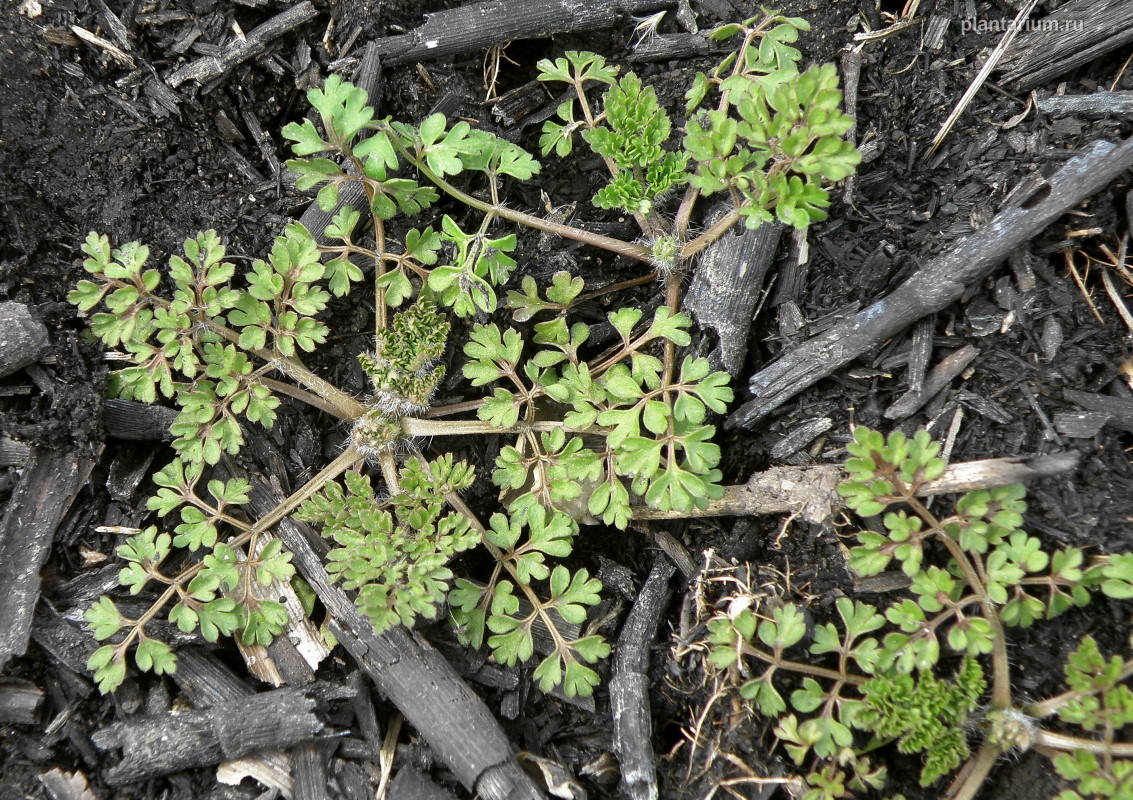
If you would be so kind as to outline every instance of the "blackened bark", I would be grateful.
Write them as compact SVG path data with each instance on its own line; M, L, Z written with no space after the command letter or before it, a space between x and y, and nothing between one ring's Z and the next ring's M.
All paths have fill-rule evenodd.
M314 712L315 701L299 690L287 688L254 695L207 708L127 722L116 722L97 732L92 739L100 749L122 748L123 761L105 773L106 781L112 785L135 783L149 778L189 769L209 766L267 751L283 750L314 739L322 732L324 725Z
M22 368L38 361L51 351L51 346L47 331L44 325L34 318L27 306L13 302L0 303L0 377L6 376Z
M923 317L941 310L960 297L966 286L982 279L1014 250L1032 239L1061 215L1111 182L1133 164L1133 138L1116 145L1107 141L1097 141L1068 162L1019 205L1002 210L983 228L959 241L950 251L934 259L890 294L821 335L789 350L750 379L750 388L755 397L728 417L727 428L750 427L789 399Z
M19 485L13 493L0 526L0 672L12 657L23 654L27 649L34 611L40 592L40 571L50 551L56 530L90 475L95 462L73 454L37 447L32 450Z
M1027 90L1047 83L1075 68L1088 63L1133 40L1133 4L1125 0L1072 0L1036 22L1030 30L1022 31L1008 48L998 66L1003 82L1018 89Z
M655 761L652 745L652 727L649 703L649 650L670 596L669 580L675 571L674 566L662 555L658 554L651 571L622 628L618 642L609 689L611 710L614 722L614 747L620 763L622 783L633 800L654 800L658 795Z
M582 32L609 28L628 16L672 5L665 0L599 0L588 2L581 0L487 0L427 15L424 23L410 33L378 39L376 43L384 63L391 65L437 58L478 50L520 39L541 38L564 32Z

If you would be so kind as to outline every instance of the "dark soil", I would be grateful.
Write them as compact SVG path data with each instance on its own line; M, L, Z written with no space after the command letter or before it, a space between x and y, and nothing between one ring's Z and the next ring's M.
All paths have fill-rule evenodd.
M94 529L147 521L145 464L169 456L161 444L107 439L100 423L107 363L82 334L85 322L64 299L82 272L79 246L91 229L106 233L113 242L145 241L158 264L195 232L213 227L237 257L256 258L308 203L275 168L287 156L278 130L306 112L305 89L320 82L338 58L347 74L366 40L413 28L444 1L330 4L313 22L277 40L267 52L203 86L186 82L171 105L153 82L229 35L234 21L246 32L284 9L272 0L119 2L56 0L34 16L6 3L0 19L0 298L29 304L52 332L53 359L0 381L0 412L7 435L22 442L99 455L93 479L60 527L44 575L43 597L72 621L113 582L113 536ZM809 232L810 262L804 273L773 282L751 332L747 369L736 382L740 401L747 377L791 344L823 330L835 316L870 303L994 214L1012 188L1035 170L1048 173L1072 152L1097 139L1118 140L1131 131L1114 120L1050 119L1033 111L1017 122L1028 96L985 87L935 157L923 160L931 139L978 69L977 57L999 37L962 32L954 22L935 50L922 48L920 25L864 47L857 103L857 139L871 144L848 203L838 188L830 219ZM900 428L925 426L942 438L961 411L953 461L1077 449L1083 456L1077 472L1030 486L1027 528L1052 544L1104 552L1128 549L1133 507L1130 429L1112 422L1079 439L1049 422L1079 407L1062 396L1068 388L1129 399L1129 334L1092 268L1085 279L1096 313L1069 274L1059 250L1065 244L1098 258L1129 232L1126 179L1101 192L1034 242L1013 269L1004 265L933 320L933 364L965 343L981 351L971 368ZM662 797L765 796L774 788L738 779L784 773L782 754L767 751L767 725L731 696L716 699L685 623L723 597L714 585L677 586L651 665L654 740ZM0 797L51 797L36 778L53 767L84 771L98 797L255 797L260 789L220 787L209 770L114 790L104 783L109 757L91 747L89 735L114 719L128 719L172 685L142 674L110 698L35 644L7 672L46 690L36 723L0 727ZM882 412L904 392L909 332L799 395L755 429L721 433L726 483L738 483L772 463L839 463L851 422L889 429ZM834 597L856 593L836 529L770 518L723 519L670 526L698 563L711 548L721 569L734 564L806 600L817 617L831 611ZM595 798L620 796L602 765L612 749L608 696L600 689L592 712L539 693L522 670L517 691L479 687L519 748L560 762ZM1013 665L1028 696L1060 692L1062 658L1089 632L1108 653L1122 650L1129 635L1128 606L1099 600L1052 623L1012 634ZM417 122L441 101L496 131L484 98L481 51L451 59L384 69L381 113ZM256 431L244 456L253 468L296 487L338 451L344 430L320 415L286 405L273 432ZM625 65L633 21L609 30L513 43L502 66L499 93L533 80L538 59L587 48ZM364 293L332 308L333 341L310 364L341 387L360 392L362 377L352 357L365 348L373 306ZM539 181L512 189L511 205L541 210L540 189L558 203L578 202L578 214L632 238L630 228L588 205L601 164L582 174L547 161ZM638 586L648 573L655 549L642 535L585 528L576 555L591 571L628 572ZM808 60L836 62L852 39L857 2L785 2L814 27L800 42ZM640 266L572 248L551 258L531 236L523 268L542 279L568 260L590 286L636 276ZM1051 797L1062 787L1045 758L1032 755L997 768L981 797ZM679 116L683 88L705 61L687 60L632 66ZM1070 93L1133 86L1119 51L1063 77ZM73 36L72 24L108 38L106 11L124 22L133 69ZM829 434L775 460L770 450L804 421L829 417ZM757 13L755 2L694 2L703 29L732 4L737 19ZM893 768L888 792L915 798L941 795L916 786L917 768ZM402 736L398 763L429 769L433 760L411 732ZM344 658L326 661L318 677L340 684L354 667ZM1007 3L976 2L979 18L1013 17ZM535 153L538 124L505 131ZM8 464L0 475L5 499L19 479L19 464ZM332 724L357 738L357 720L339 708ZM449 653L457 650L440 624L425 632ZM467 498L474 505L492 503L493 487L481 484ZM216 648L227 663L243 670L233 647ZM918 12L946 14L954 4L940 0ZM262 149L248 125L253 119L270 138ZM487 464L492 446L462 455ZM615 637L624 608L606 630Z

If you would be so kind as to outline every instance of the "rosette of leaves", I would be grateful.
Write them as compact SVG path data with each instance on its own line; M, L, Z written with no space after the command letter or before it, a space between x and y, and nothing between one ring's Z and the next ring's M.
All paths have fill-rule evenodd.
M445 599L453 573L446 564L456 554L476 546L481 538L464 515L454 512L444 513L444 496L467 489L475 478L473 467L446 455L426 464L411 459L400 471L400 491L384 502L378 500L367 476L347 471L342 484L334 480L301 506L296 518L321 526L323 535L334 540L338 547L328 554L328 573L348 590L357 591L356 603L380 634L396 623L411 626L419 616L431 620Z
M707 412L721 412L732 397L725 378L699 359L678 359L674 348L689 344L688 319L676 313L678 292L649 319L629 308L609 317L621 339L620 348L586 361L587 326L558 319L537 323L528 360L519 333L490 326L477 328L465 373L476 385L497 384L479 407L480 422L423 418L442 371L436 365L449 326L434 304L463 317L493 312L499 290L515 270L516 235L497 226L507 221L582 241L649 263L675 265L725 232L730 221L686 244L663 220L649 219L652 249L508 209L500 200L504 179L529 180L540 165L519 146L438 114L413 125L375 118L363 91L334 76L308 95L316 116L283 129L297 157L288 163L301 190L316 189L321 207L332 210L345 184L360 183L369 202L368 216L341 208L323 232L323 245L299 224L289 225L268 256L237 277L214 233L200 234L169 262L168 277L146 267L147 249L134 243L112 251L107 239L92 234L84 248L92 280L81 282L72 299L86 311L104 301L110 313L94 315L92 328L109 346L124 349L135 363L112 377L117 395L152 402L160 395L175 399L181 410L173 430L185 477L241 448L245 419L271 426L281 391L353 424L354 447L328 471L348 469L349 458L374 457L393 496L368 518L351 497L369 498L367 487L350 477L338 496L322 495L321 520L341 541L334 568L380 625L432 613L449 580L446 561L473 538L435 505L446 491L451 505L461 507L451 484L430 484L426 493L403 490L392 445L408 436L505 430L518 437L496 465L495 480L508 494L511 515L487 544L512 591L493 578L484 626L501 638L490 644L505 661L525 660L534 618L551 630L554 657L539 664L538 678L547 687L561 678L574 693L592 689L594 672L585 666L605 652L600 640L585 636L575 644L555 628L554 619L574 621L596 598L598 582L583 572L527 570L515 530L541 542L547 529L562 530L557 514L627 526L633 496L657 508L684 512L720 493L719 452ZM600 57L572 52L544 77L567 76L577 98L560 115L571 130L581 130L611 166L612 182L598 202L644 211L661 192L684 181L685 156L663 150L671 126L653 91L629 74L619 82ZM230 590L256 596L245 576L266 550L261 531L220 510L226 498L203 507L181 480L181 525L167 546L200 551L201 558L168 580L182 588L203 572L214 577L161 596L166 601L189 597L175 616L218 633L231 628L262 642L280 622L269 606L227 609ZM329 336L319 317L332 297L347 293L367 260L375 265L377 332L374 353L361 359L375 386L367 406L308 371L298 359ZM580 280L558 275L543 300L525 279L516 315L568 309L583 288ZM438 230L386 225L398 215L414 215L436 203L443 192L465 208L442 217ZM593 82L610 85L603 115L593 115L584 90ZM156 531L151 540L128 551L152 562L167 545ZM144 642L144 624L163 604L159 603L130 629ZM421 515L429 535L414 539L412 520ZM524 597L534 614L515 609L505 596ZM420 583L420 593L399 591L400 580ZM152 664L155 644L141 649ZM388 309L409 305L391 321ZM299 386L275 382L272 371ZM551 594L542 600L532 581Z

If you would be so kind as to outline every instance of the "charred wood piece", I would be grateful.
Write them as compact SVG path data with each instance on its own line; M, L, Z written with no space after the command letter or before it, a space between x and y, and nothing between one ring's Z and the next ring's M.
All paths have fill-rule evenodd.
M223 708L225 704L240 701L253 695L254 691L209 652L203 648L194 645L178 649L178 668L172 677L195 709L218 707ZM223 782L232 778L237 783L248 775L265 786L278 788L295 799L295 786L301 783L303 773L290 754L268 751L253 756L226 762L218 766L217 777ZM301 749L312 745L301 743L292 750L292 754Z
M237 676L206 650L198 646L188 646L178 650L178 668L172 676L190 704L195 708L200 709L218 706L252 696L255 692Z
M1081 391L1065 389L1062 393L1064 399L1074 403L1087 411L1107 415L1106 423L1116 428L1127 431L1133 431L1133 400Z
M807 420L796 426L771 447L770 454L773 459L783 459L792 455L808 445L833 427L833 420L829 417L819 417Z
M634 47L629 56L630 60L636 62L667 61L685 58L701 57L723 50L704 34L696 33L674 33L672 34L658 34L644 39Z
M426 21L412 32L375 40L385 64L393 65L471 52L520 39L544 38L558 33L591 31L612 27L628 15L637 14L672 5L665 0L601 0L591 3L582 3L575 0L486 0L426 15Z
M399 769L389 787L388 800L456 800L455 796L445 788L439 786L411 765L405 765Z
M11 678L0 679L0 724L12 724L29 725L34 724L38 721L39 709L44 697L43 689L28 681Z
M972 363L978 355L979 351L971 345L966 345L945 358L928 374L919 390L911 389L888 408L883 415L886 419L901 420L913 414L937 394L942 391Z
M23 304L12 302L0 303L0 377L4 377L24 367L37 362L51 352L51 345L46 327L33 316L29 308Z
M698 260L692 284L684 300L684 308L692 313L701 329L710 328L717 334L718 344L707 356L715 368L722 366L735 379L743 367L754 309L766 274L777 250L783 228L779 223L768 223L754 230L743 228L737 233L723 237L709 247Z
M6 436L0 436L0 467L16 466L21 467L25 464L31 452L29 447L24 443L11 439Z
M119 748L123 751L123 760L104 774L110 785L122 785L189 769L210 766L266 751L283 750L317 738L324 729L324 724L314 712L315 700L296 689L279 689L207 708L127 722L116 722L96 732L92 738L96 746L103 750Z
M933 343L933 332L935 328L935 316L931 315L919 321L914 327L910 349L908 354L906 379L910 392L918 392L922 390L926 370L932 353Z
M54 665L61 665L76 675L89 675L86 665L96 648L95 642L89 633L81 630L58 613L47 600L41 599L37 607L32 632L32 636L37 645L49 655Z
M1101 430L1111 419L1110 415L1099 412L1086 411L1082 412L1060 412L1054 415L1053 424L1058 433L1069 438L1089 439L1097 435Z
M132 401L110 399L105 401L103 413L103 424L108 436L121 439L141 441L167 441L173 439L169 429L177 416L177 412L171 408Z
M535 80L517 87L494 99L491 104L492 114L505 129L512 127L539 111L548 107L546 89L546 84ZM555 106L551 105L551 114Z
M1084 95L1058 95L1039 100L1037 106L1040 111L1054 117L1061 117L1071 115L1082 115L1090 117L1100 117L1111 116L1124 119L1133 118L1133 91L1118 91L1114 92L1101 91Z
M1076 67L1089 63L1133 40L1133 5L1126 0L1071 0L1018 35L1000 62L999 69L1002 73L1002 81L1018 89L1027 90L1051 81Z
M663 555L658 555L651 571L622 628L617 645L612 677L609 686L611 712L614 723L614 748L620 763L623 786L633 800L655 800L658 796L657 777L652 743L652 728L649 701L649 650L670 597L669 581L676 569Z
M0 671L12 657L24 654L28 645L34 612L40 593L40 571L49 553L57 529L93 470L94 462L76 455L37 447L32 449L22 477L9 502L3 519L0 523Z
M180 67L165 77L166 83L174 89L191 80L203 83L221 76L238 64L262 54L271 42L280 36L314 19L318 12L311 0L304 0L258 26L248 33L243 40L234 40L222 53L202 57Z
M727 428L750 426L805 389L929 314L939 311L960 297L965 287L983 278L1015 249L1022 246L1069 209L1104 187L1133 164L1133 137L1115 145L1107 141L1095 142L1060 168L1042 187L1019 200L1020 204L1003 210L981 229L959 241L950 251L935 258L890 294L818 336L788 351L751 378L750 389L756 396L727 418Z

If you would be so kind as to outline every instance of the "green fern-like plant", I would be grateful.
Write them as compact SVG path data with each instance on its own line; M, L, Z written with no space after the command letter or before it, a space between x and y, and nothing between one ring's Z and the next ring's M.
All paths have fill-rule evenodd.
M881 517L884 531L865 529L855 534L849 564L860 576L877 575L895 562L909 578L908 590L883 608L842 596L835 601L837 619L808 629L802 610L789 602L763 611L747 606L736 614L720 614L708 622L711 665L739 683L739 695L752 701L761 714L778 719L774 732L798 766L810 765L808 798L843 798L849 782L881 788L885 773L864 768L862 761L878 742L895 742L898 752L922 755L921 782L926 786L968 762L943 796L955 800L973 797L1000 754L1036 747L1063 752L1055 760L1056 770L1080 785L1062 798L1116 796L1127 789L1132 745L1116 741L1115 732L1133 719L1133 695L1123 681L1133 674L1133 660L1104 659L1088 637L1065 665L1070 692L1038 703L1023 703L1012 686L1005 628L1030 626L1088 603L1096 591L1118 599L1131 597L1133 562L1128 553L1099 557L1088 563L1078 548L1052 550L1022 529L1025 491L1018 485L969 492L954 500L952 513L939 517L920 500L922 488L945 472L938 445L922 430L910 439L897 431L887 436L859 426L848 446L847 480L838 487L848 506L864 517ZM1040 721L1056 713L1065 722L1103 733L1101 738L1066 735L1043 727ZM802 685L784 697L781 677L794 672ZM941 667L949 651L961 661L951 677ZM972 732L982 732L983 742L973 755L968 741ZM752 675L747 662L763 663L763 672ZM791 655L792 648L809 653L804 660ZM873 745L859 738L864 733L876 737Z
M343 485L333 481L300 507L296 515L301 520L322 526L323 533L339 545L328 556L328 572L347 589L357 591L357 603L379 634L395 624L411 626L418 617L434 618L437 606L444 602L453 573L446 564L456 553L475 547L481 539L466 517L456 512L444 513L444 495L468 488L476 477L471 466L444 456L426 465L410 460L400 472L402 491L379 503L368 476L347 471Z
M647 214L655 198L688 181L685 169L689 154L662 150L671 132L671 121L659 104L654 89L644 86L634 73L628 73L609 89L604 98L605 124L582 132L583 137L597 154L612 161L617 170L610 183L596 194L594 204L600 208L621 208L633 213Z
M149 507L175 527L171 535L159 525L131 533L118 552L127 564L119 581L132 592L158 588L148 612L128 620L104 597L87 614L96 636L111 640L89 663L104 691L122 682L131 645L138 668L160 672L175 670L175 654L146 631L159 613L211 640L225 633L262 645L290 622L274 597L293 569L269 530L293 511L335 542L326 570L350 592L378 631L436 617L446 597L464 639L509 666L534 659L539 628L548 642L533 673L540 687L587 695L599 680L593 665L610 651L600 636L567 634L599 600L600 583L585 569L566 566L580 522L626 528L638 507L690 514L721 493L720 453L711 419L733 400L727 377L701 359L678 352L691 343L690 319L679 312L681 279L697 254L740 221L766 218L749 207L772 197L733 186L736 208L698 237L687 236L697 198L714 188L691 183L672 220L660 212L661 196L711 168L698 160L691 121L683 148L671 142L672 124L653 90L630 73L621 78L596 54L573 53L540 65L543 80L566 80L576 95L543 134L542 151L569 156L575 131L607 162L611 176L594 203L633 212L648 244L619 240L511 208L501 200L510 182L531 180L541 165L519 145L435 113L415 125L376 116L363 91L334 75L307 94L314 114L282 129L295 156L286 165L332 219L318 237L298 223L289 223L266 257L238 271L211 230L189 239L163 269L148 266L149 249L135 242L114 248L106 237L92 232L83 247L88 278L70 296L82 311L94 311L90 328L108 347L121 349L132 363L111 376L112 395L145 402L172 401L180 409L172 429L177 460L153 476L158 490ZM225 457L238 454L253 423L271 428L283 395L341 419L350 431L342 454L262 518L248 515L248 483L216 477ZM575 306L614 289L586 292L584 279L559 272L545 288L526 275L514 289L520 250L517 226L575 240L640 262L665 284L665 302L650 314L615 303L607 318L616 338L611 348L597 348L587 325L574 319ZM340 390L304 365L302 358L330 338L323 312L362 279L362 263L372 263L376 310L374 347L358 358L370 384L359 398ZM417 444L428 436L508 436L491 476L501 492L500 510L485 525L460 499L476 475L464 462L426 458ZM799 25L770 11L716 72L730 72L728 97L771 91L732 85L770 80L763 53L766 42L785 71L794 61L781 26ZM454 318L476 318L467 341L454 346L462 377L483 395L450 407L435 405ZM793 119L808 130L834 131L829 80L814 89L802 82ZM456 578L452 557L481 544L494 562L489 575ZM833 152L816 139L791 156L798 169ZM442 204L439 227L412 228L405 219ZM342 189L359 184L367 201L363 210L339 205ZM595 116L586 91L597 83L609 88ZM827 163L807 184L819 183L838 171ZM519 328L501 322L501 296ZM704 131L735 123L699 123ZM723 103L725 115L747 107Z

